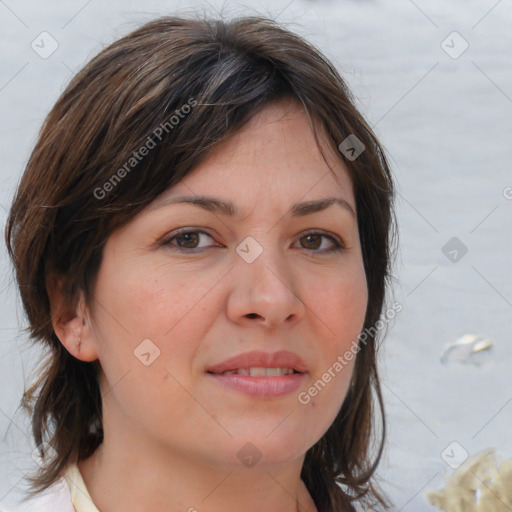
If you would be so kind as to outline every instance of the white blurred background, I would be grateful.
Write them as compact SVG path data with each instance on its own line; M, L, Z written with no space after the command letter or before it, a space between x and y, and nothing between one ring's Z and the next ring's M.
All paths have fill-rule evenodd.
M451 469L441 454L451 442L456 458L492 447L504 458L512 458L512 51L512 2L508 0L450 2L418 0L376 1L273 0L264 2L127 1L72 0L68 1L0 0L0 115L0 209L3 227L12 196L45 115L73 75L104 46L156 16L197 10L227 15L266 14L289 25L319 47L331 59L351 86L361 109L389 152L398 185L397 208L401 245L396 264L394 298L404 306L390 327L380 355L389 430L388 444L378 477L399 510L419 512L436 510L425 500L425 490L441 488ZM30 455L34 447L28 422L19 409L20 398L39 353L28 345L22 330L25 324L3 244L0 265L0 502L17 503L24 474L35 465ZM446 344L469 332L492 339L493 347L472 361L441 363L440 358ZM44 59L30 45L47 31L59 46Z

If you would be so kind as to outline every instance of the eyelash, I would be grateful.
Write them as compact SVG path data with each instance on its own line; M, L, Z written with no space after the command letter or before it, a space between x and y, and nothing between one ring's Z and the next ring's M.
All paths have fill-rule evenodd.
M185 253L198 253L207 248L185 248L177 246L171 243L173 240L187 234L195 233L199 234L203 234L211 238L213 237L206 232L198 229L184 228L170 234L160 241L159 245L164 246L172 247L172 250L176 250ZM333 248L321 250L309 249L303 249L313 254L332 253L336 253L344 251L346 249L345 245L332 236L320 231L308 231L299 238L299 242L303 238L311 235L318 236L328 239L334 244Z

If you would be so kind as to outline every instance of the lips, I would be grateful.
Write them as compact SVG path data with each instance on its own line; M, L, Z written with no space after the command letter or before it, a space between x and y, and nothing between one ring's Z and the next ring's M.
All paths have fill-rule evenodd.
M230 358L216 365L207 368L207 372L213 374L224 374L227 372L254 377L265 377L269 378L298 373L305 373L307 369L306 363L295 353L288 351L279 351L274 353L270 353L261 351L251 351Z
M298 355L288 351L281 351L273 353L254 351L235 356L207 369L207 376L213 382L237 393L241 393L254 399L273 400L292 395L298 391L300 387L304 385L308 377L306 364Z

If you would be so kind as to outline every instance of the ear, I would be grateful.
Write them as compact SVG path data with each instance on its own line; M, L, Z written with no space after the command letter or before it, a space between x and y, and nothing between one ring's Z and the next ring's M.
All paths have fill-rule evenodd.
M64 289L64 280L61 278L56 278L47 286L50 302L52 323L54 331L64 347L68 350L69 353L79 360L87 362L98 360L98 353L96 349L95 340L88 310L86 306L83 292L79 292L79 297L71 302Z

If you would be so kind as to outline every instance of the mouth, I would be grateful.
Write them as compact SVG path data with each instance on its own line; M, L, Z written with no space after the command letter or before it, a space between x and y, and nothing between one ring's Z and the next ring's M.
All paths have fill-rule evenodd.
M288 351L280 351L273 354L255 351L238 355L207 369L206 373L225 388L254 397L269 399L276 398L296 392L305 381L307 374L307 368L305 362L297 355Z

